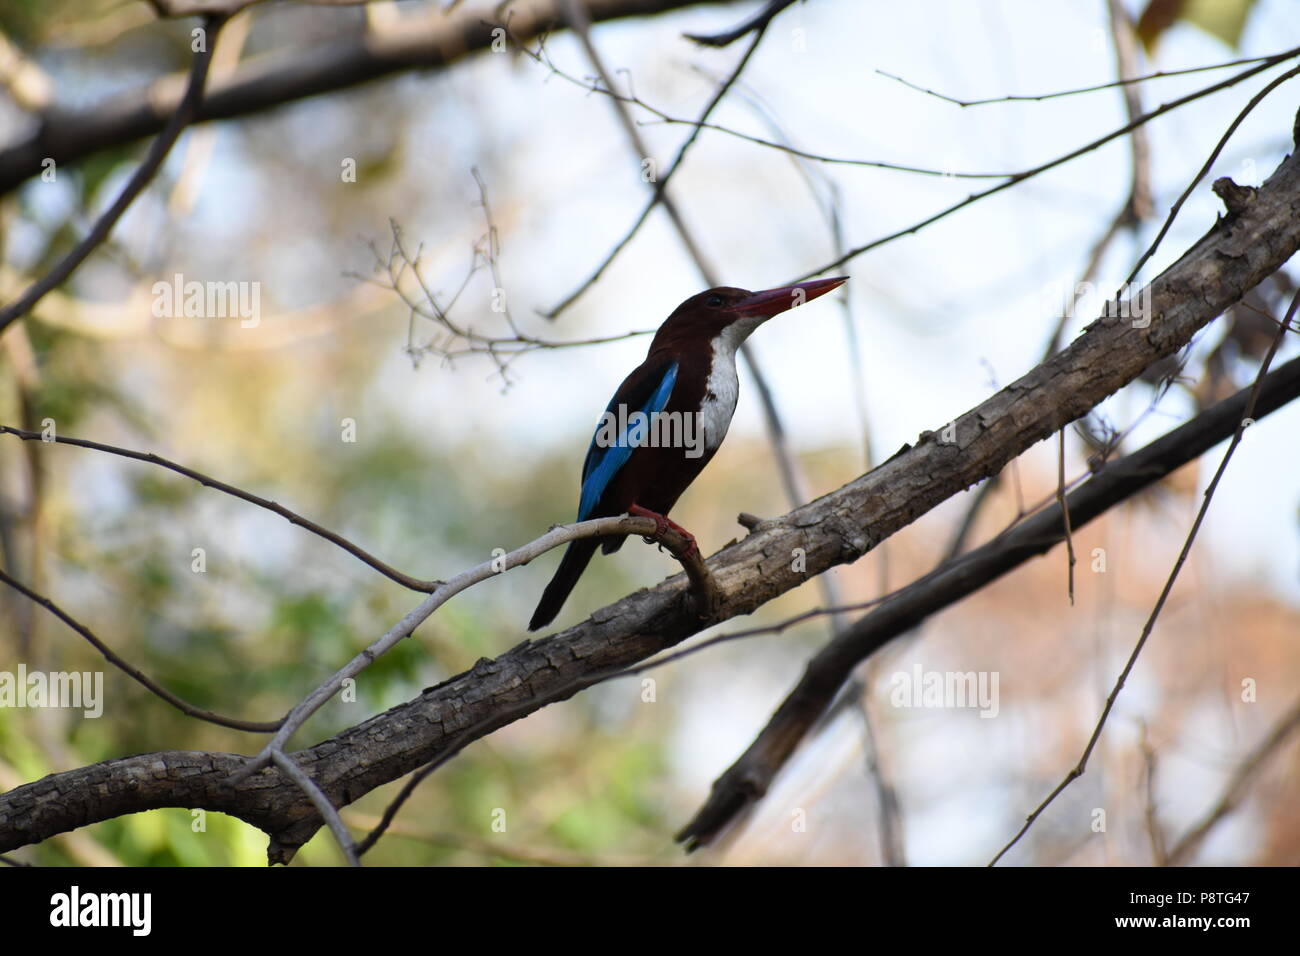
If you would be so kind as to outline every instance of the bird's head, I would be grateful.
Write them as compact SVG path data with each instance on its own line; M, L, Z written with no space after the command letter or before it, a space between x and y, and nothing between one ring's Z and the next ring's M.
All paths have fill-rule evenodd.
M718 287L698 294L684 301L660 327L651 346L650 352L670 346L699 347L720 338L720 345L733 351L762 323L773 317L829 292L846 282L848 276L816 280L755 292L729 287Z

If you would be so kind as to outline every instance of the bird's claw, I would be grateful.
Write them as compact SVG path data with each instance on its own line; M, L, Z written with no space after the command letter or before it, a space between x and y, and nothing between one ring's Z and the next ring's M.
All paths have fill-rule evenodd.
M635 504L629 508L628 514L635 516L653 518L656 526L653 535L644 537L643 540L663 547L663 538L670 530L676 532L686 540L687 546L680 556L684 558L688 558L699 553L698 545L694 536L683 528L665 516Z

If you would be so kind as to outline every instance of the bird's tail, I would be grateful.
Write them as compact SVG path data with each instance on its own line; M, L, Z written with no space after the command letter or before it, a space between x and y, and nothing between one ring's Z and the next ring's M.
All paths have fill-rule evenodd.
M558 614L601 542L599 537L573 540L568 546L557 571L545 590L528 626L528 630L535 631L549 624Z

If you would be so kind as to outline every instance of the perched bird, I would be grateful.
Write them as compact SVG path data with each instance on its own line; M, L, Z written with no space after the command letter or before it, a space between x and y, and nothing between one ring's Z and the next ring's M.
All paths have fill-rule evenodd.
M838 287L848 279L840 276L757 292L727 287L715 288L688 298L659 327L644 362L621 383L598 424L584 463L577 521L627 514L654 517L660 530L672 527L694 544L694 537L666 518L667 514L721 446L736 408L739 386L735 360L738 347L764 321ZM529 624L529 631L544 627L556 617L598 547L608 554L621 548L625 535L571 541Z

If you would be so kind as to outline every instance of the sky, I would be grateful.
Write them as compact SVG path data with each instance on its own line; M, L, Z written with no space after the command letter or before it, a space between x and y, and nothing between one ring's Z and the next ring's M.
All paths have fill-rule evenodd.
M748 103L761 101L800 148L827 155L974 172L1017 170L1063 154L1127 121L1115 89L1050 101L1008 103L963 109L904 87L878 70L962 99L1035 94L1108 82L1115 72L1100 3L883 4L822 2L796 5L778 19L739 88L714 115L718 124L765 137L770 131ZM460 69L419 81L420 95L439 104L410 146L453 199L426 219L416 210L392 210L408 235L429 242L431 270L449 290L460 281L470 244L482 228L470 166L474 148L496 153L501 172L488 186L502 236L500 266L513 313L531 333L563 340L652 328L704 284L660 211L596 286L558 323L537 316L569 293L633 221L648 191L607 98L589 93L526 59L504 68L489 54ZM1128 190L1130 159L1126 138L832 270L852 275L849 295L865 381L865 408L876 450L886 455L927 429L936 429L1033 367L1040 357L1054 304L1077 282L1092 244ZM671 189L724 283L752 289L781 285L833 259L828 229L805 180L787 155L706 130ZM393 401L426 414L439 433L490 433L524 456L568 444L578 461L605 398L644 354L644 338L621 343L524 357L506 393L488 361L464 361L450 374L435 374L392 355ZM1294 436L1300 411L1288 408L1263 421L1238 452L1209 520L1206 545L1231 556L1232 571L1300 600L1300 548L1296 531L1300 492ZM843 316L829 298L769 323L751 339L798 448L809 450L858 442L854 388ZM734 23L737 9L704 7L667 17L598 26L594 38L609 67L630 79L638 97L675 116L692 117L741 51L700 51L679 35ZM1103 262L1097 293L1117 289L1228 123L1277 69L1150 123L1157 214L1136 243L1121 236ZM1141 275L1152 278L1203 233L1222 208L1208 187L1220 175L1257 185L1286 153L1299 82L1292 80L1246 118ZM914 222L977 189L982 182L819 164L840 189L846 241L854 246ZM1285 49L1300 35L1285 2L1261 2L1251 17L1239 52L1187 25L1168 32L1149 67L1169 71ZM1133 448L1180 421L1191 406L1176 390L1134 430ZM1158 79L1142 87L1148 110L1231 72ZM491 115L471 147L447 141L447 101L466 113ZM742 396L730 439L764 434L751 382L742 374ZM579 79L591 73L576 42L562 34L546 44L556 66ZM654 155L665 164L689 128L654 123L640 128ZM1146 411L1150 396L1125 393L1102 406L1114 424L1127 429ZM482 304L492 285L482 274L467 301ZM470 416L441 415L450 402L474 407ZM1084 303L1074 331L1096 316Z

